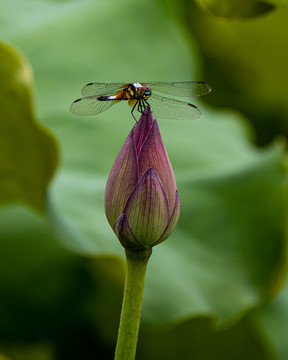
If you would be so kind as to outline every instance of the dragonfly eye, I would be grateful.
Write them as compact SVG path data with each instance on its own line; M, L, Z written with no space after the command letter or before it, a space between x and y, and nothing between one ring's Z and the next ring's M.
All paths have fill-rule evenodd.
M150 95L151 94L150 90L146 90L145 93L145 95Z

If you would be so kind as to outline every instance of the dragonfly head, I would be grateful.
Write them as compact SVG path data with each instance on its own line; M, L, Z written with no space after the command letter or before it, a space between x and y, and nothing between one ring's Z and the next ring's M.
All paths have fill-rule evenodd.
M137 93L138 91L138 96L146 100L147 99L151 96L152 92L150 87L146 86L141 86L140 88L139 86Z

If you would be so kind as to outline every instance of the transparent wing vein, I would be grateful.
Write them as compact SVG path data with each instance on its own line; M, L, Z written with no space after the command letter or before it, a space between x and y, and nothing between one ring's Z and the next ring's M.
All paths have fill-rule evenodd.
M113 95L127 86L127 84L123 84L123 83L118 82L116 83L90 83L84 86L81 92L82 96L104 95L102 96L109 95Z
M99 101L96 96L89 96L77 100L73 102L70 108L71 112L77 115L88 116L96 115L105 111L111 107L111 106L116 102L112 100L110 101Z
M196 81L192 81L188 82L148 82L142 83L147 86L151 87L152 93L154 91L178 97L202 96L211 92L212 89L210 85L204 82Z
M151 106L152 113L155 118L176 119L185 120L196 119L201 116L201 112L199 108L192 104L178 100L162 97L153 93L148 102Z

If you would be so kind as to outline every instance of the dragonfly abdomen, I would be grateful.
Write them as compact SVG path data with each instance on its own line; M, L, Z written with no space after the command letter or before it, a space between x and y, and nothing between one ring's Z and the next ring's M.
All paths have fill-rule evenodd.
M126 89L124 90L122 90L118 93L116 95L100 96L97 99L100 101L109 101L116 100L116 101L123 100L127 100L131 98L128 96L127 95Z
M101 96L97 98L97 100L102 101L108 101L115 100L116 98L116 96Z

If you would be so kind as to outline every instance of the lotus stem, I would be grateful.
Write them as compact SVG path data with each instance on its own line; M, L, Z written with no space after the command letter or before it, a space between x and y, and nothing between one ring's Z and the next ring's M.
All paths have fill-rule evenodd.
M141 315L143 296L146 269L148 261L152 252L152 248L147 250L139 251L134 251L125 250L126 254L126 273L124 293L120 321L117 343L115 355L115 360L134 360L135 358Z

